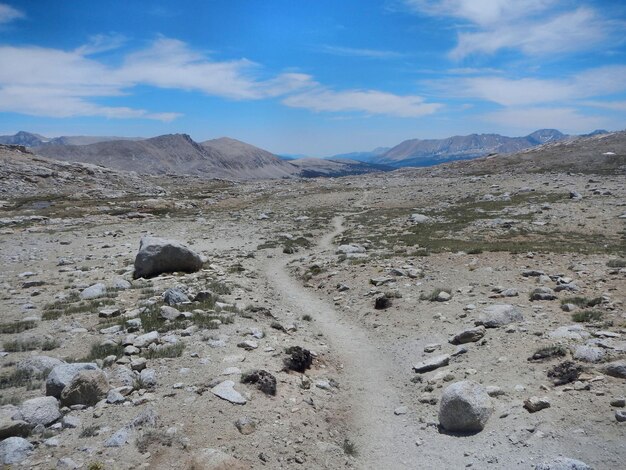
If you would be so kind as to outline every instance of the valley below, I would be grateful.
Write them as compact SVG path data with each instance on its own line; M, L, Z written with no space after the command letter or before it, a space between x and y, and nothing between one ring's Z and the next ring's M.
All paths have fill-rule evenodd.
M0 207L1 298L0 363L2 458L17 468L172 469L305 468L403 469L424 468L616 469L626 460L626 231L626 187L623 174L608 168L599 173L547 168L543 172L485 171L481 161L473 172L455 165L335 178L234 181L170 175L134 176L88 164L67 163L6 152ZM166 271L148 278L133 276L141 238L148 236L177 241L201 257L201 266L192 272ZM460 382L473 389L467 406L482 406L481 429L459 429L447 423L448 387ZM56 396L50 370L69 374ZM78 381L73 364L90 372ZM451 413L458 418L469 411L462 405Z

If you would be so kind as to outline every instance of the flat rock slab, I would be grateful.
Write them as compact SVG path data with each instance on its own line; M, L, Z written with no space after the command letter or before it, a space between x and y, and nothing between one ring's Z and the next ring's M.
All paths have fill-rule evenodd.
M578 460L564 457L558 457L552 460L541 462L535 466L535 470L592 470L592 468L583 462Z
M488 328L497 328L512 323L524 321L521 310L509 304L496 304L485 308L480 314L479 318L476 322L477 325L483 325Z
M480 326L462 331L457 334L449 340L450 343L455 345L478 341L479 340L484 337L486 331L484 326Z
M234 404L245 404L247 401L241 394L234 389L235 383L230 380L226 380L217 385L211 389L212 393L220 398L221 398Z
M413 370L417 373L422 373L434 370L444 366L448 365L450 360L451 356L446 354L430 358L425 360L414 365Z

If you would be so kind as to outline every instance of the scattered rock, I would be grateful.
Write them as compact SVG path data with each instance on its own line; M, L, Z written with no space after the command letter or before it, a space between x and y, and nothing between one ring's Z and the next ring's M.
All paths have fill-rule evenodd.
M31 454L35 447L28 441L20 437L10 437L0 442L0 462L4 465L18 464L27 458Z
M536 397L532 397L524 400L524 408L531 413L534 413L544 409L551 407L550 402L547 397L540 398Z
M553 290L547 287L540 287L533 290L530 295L530 301L545 301L556 300L557 298Z
M374 308L378 310L386 309L392 306L392 300L385 295L382 295L377 297L376 296Z
M48 376L46 383L46 395L60 398L63 390L81 370L95 370L99 368L96 363L75 363L67 364L63 363L54 367Z
M235 425L239 432L244 435L248 435L254 433L256 429L256 422L248 417L243 417L235 421Z
M604 359L606 355L606 351L602 348L589 346L577 346L574 351L573 355L574 359L580 360L586 362L595 363L600 362Z
M441 398L439 414L439 421L441 425L445 430L453 432L477 432L483 429L493 411L490 398L481 385L471 381L460 381L452 384L445 389Z
M484 337L486 331L483 325L477 327L465 330L456 334L454 337L449 340L450 343L455 345L478 341L479 340Z
M56 366L64 363L62 360L47 356L32 356L22 360L16 364L16 370L31 374L47 374Z
M552 460L541 462L535 466L535 470L592 470L592 468L583 462L578 460L562 457L558 457Z
M191 458L191 462L184 468L188 468L196 470L249 470L249 467L240 462L239 460L217 449L209 448L194 452Z
M18 419L22 420L33 426L40 424L46 426L50 425L60 419L62 417L57 400L51 396L47 396L45 397L39 397L27 400L24 401L19 408Z
M202 258L190 249L177 241L153 237L143 237L140 242L140 246L139 251L136 256L134 266L135 268L133 277L136 279L141 277L148 278L156 276L163 273L180 272L195 272L201 269L203 262Z
M427 359L414 365L413 368L414 372L418 373L422 373L434 370L441 367L448 365L451 357L447 354L443 354L445 355L441 355Z
M101 283L97 283L83 290L80 294L80 299L87 300L99 298L105 296L107 292L106 286Z
M167 305L171 306L187 302L190 302L190 300L186 294L182 290L178 288L168 288L162 295L163 300Z
M479 316L479 318L476 322L477 325L483 325L488 328L497 328L512 323L524 321L523 316L520 310L512 305L508 304L496 304L483 309Z
M608 362L604 367L604 371L606 374L614 377L626 379L626 360L617 360L619 361Z
M61 401L64 406L81 405L92 406L102 399L106 397L109 389L109 384L106 374L101 370L83 370L77 373L63 390L61 396Z
M234 404L244 405L247 401L241 394L234 389L235 382L230 380L226 380L213 387L211 390L212 393L220 398L221 398Z

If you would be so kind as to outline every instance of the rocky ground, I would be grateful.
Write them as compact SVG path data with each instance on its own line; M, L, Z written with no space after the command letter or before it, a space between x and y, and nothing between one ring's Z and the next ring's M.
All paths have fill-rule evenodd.
M385 174L324 180L235 183L164 178L150 181L150 195L126 189L117 195L82 192L73 199L34 185L25 193L3 193L0 221L1 284L2 288L0 458L17 468L398 468L588 468L581 466L558 467L555 458L576 459L595 469L620 468L625 458L626 288L625 234L626 192L623 176L546 173L531 176L499 175L444 177L405 169ZM200 256L201 269L135 279L133 265L142 237L149 235L178 241Z

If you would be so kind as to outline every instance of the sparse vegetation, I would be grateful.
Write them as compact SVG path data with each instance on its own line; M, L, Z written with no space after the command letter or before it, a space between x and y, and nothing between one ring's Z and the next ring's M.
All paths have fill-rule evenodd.
M141 355L147 359L168 358L173 358L180 357L184 351L185 347L184 343L178 341L178 343L166 345L161 346L154 349L147 348Z
M572 313L572 320L576 322L581 322L586 323L598 321L602 320L604 316L604 312L597 310L583 310L583 311Z
M577 380L583 370L582 367L571 361L566 361L552 367L547 373L548 377L552 378L554 385L563 385Z
M91 425L82 428L80 433L79 434L79 438L88 438L97 436L100 428L98 425Z
M626 259L614 259L610 260L606 263L607 267L616 268L622 268L626 267Z
M420 300L435 301L437 301L438 297L442 292L446 292L447 294L452 295L452 291L449 289L436 288L428 294L421 294L420 296Z
M313 320L313 318L310 314L306 314L302 316L302 320L304 321L308 321L309 322Z
M98 343L91 346L90 353L78 362L91 362L97 359L103 359L109 356L113 355L119 357L123 355L124 347L120 344L102 344Z
M342 444L342 448L345 454L353 457L357 455L358 454L356 444L350 440L346 438Z
M572 297L565 298L561 301L561 305L569 304L573 304L581 308L585 308L592 307L596 306L602 303L602 297L598 297L590 299L583 297L578 296Z
M143 431L136 441L136 447L141 454L147 453L151 446L163 446L170 447L178 440L176 434L169 434L163 430L151 429Z
M18 322L4 323L0 323L0 334L13 334L22 332L26 330L34 328L36 325L36 321L16 321Z
M28 390L36 389L40 387L46 374L34 374L28 371L15 369L8 374L0 375L0 389L6 389L11 388L24 387Z
M557 357L564 357L567 353L567 348L563 345L557 344L538 348L534 353L528 360L539 360Z
M8 352L20 352L36 350L40 349L44 351L54 350L60 346L60 340L50 338L28 337L24 338L17 338L4 342L3 345L4 350Z

